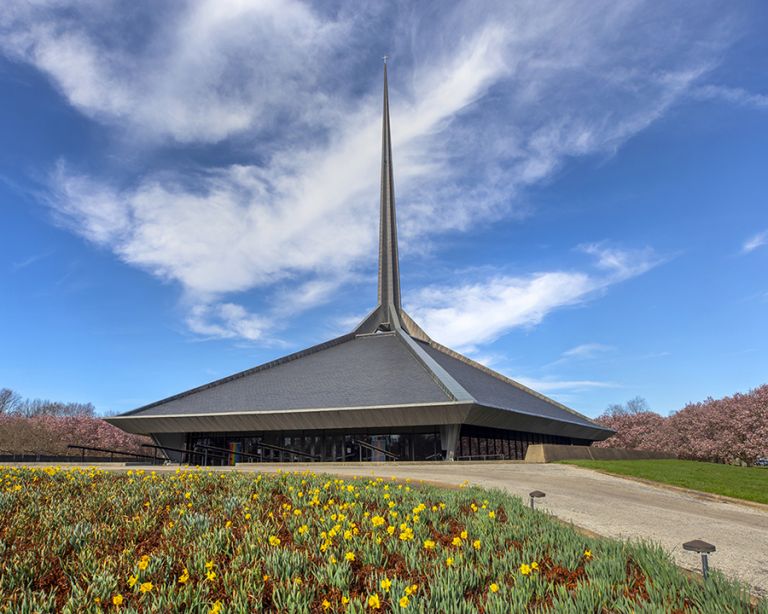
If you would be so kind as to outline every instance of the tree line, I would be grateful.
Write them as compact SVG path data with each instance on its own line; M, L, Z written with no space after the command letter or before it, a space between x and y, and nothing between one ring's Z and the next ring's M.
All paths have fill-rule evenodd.
M129 434L97 417L93 403L69 403L39 399L26 399L11 389L3 388L0 392L0 454L24 454L62 456L77 454L66 446L69 444L147 454L147 449L140 446L144 443L150 443L150 438ZM89 452L89 456L100 456L95 452Z
M663 416L651 410L647 402L639 396L623 405L612 405L595 421L616 431L615 435L603 442L596 443L596 447L614 447L642 449L674 454L680 458L724 463L753 465L761 459L768 459L768 383L745 393L739 393L719 399L708 398L704 401L691 403L668 416Z
M62 402L43 399L26 399L16 392L8 388L1 388L0 393L0 415L12 415L26 417L44 416L71 417L77 416L84 417L94 417L96 412L93 403Z

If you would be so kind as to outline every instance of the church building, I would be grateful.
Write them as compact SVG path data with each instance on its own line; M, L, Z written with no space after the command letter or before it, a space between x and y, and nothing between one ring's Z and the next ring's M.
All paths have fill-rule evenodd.
M351 333L105 420L130 433L149 435L171 460L203 464L242 461L338 461L523 459L530 443L589 445L614 433L583 415L432 340L402 308L401 300L386 64L384 66L378 289L378 305Z

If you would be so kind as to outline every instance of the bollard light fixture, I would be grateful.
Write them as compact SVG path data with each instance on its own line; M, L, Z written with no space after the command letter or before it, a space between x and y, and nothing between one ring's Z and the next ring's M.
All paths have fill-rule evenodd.
M537 490L535 490L529 493L530 501L530 505L531 509L535 509L534 504L535 499L540 498L542 498L546 496L544 492Z
M708 559L708 555L716 551L716 547L712 544L707 543L702 540L693 540L683 544L683 549L689 551L697 553L701 555L702 563L702 569L703 577L707 579L709 570Z

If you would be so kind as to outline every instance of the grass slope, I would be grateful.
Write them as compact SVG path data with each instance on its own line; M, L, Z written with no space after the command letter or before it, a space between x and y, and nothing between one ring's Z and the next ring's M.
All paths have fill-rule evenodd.
M768 469L759 467L742 467L703 462L676 460L646 460L608 461L574 460L565 463L616 474L636 477L701 491L755 502L768 504Z

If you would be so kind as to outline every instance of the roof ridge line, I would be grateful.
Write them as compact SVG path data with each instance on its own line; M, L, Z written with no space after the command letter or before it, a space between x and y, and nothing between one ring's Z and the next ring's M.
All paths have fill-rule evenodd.
M335 346L354 339L356 335L352 332L304 349L294 353L283 356L273 360L202 385L137 408L118 415L120 416L132 416L142 411L197 393L264 370L284 364Z
M563 404L520 383L482 364L467 357L460 353L430 339L429 345L435 349L447 355L479 370L503 382L511 385L529 394L554 405L576 416L594 423L594 419L590 418Z
M408 333L398 327L396 331L398 337L411 352L417 360L432 377L454 401L471 403L476 404L476 399L452 376L430 356L419 345Z

